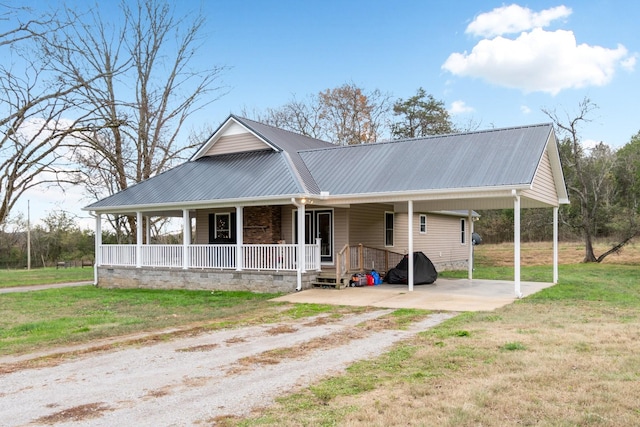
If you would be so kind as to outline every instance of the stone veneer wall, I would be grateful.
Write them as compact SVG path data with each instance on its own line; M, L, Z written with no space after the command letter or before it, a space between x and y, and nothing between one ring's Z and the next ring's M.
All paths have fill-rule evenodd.
M106 288L133 288L166 289L211 290L233 291L244 290L263 293L290 292L295 291L297 284L297 277L296 272L271 272L220 270L192 270L160 268L144 268L99 266L98 271L98 286ZM317 272L309 272L302 275L302 289L311 288Z
M468 270L468 261L466 260L455 261L439 262L433 262L434 266L438 272L443 271L464 270Z
M250 206L244 208L244 216L243 242L249 244L273 244L282 239L281 234L281 215L279 206Z

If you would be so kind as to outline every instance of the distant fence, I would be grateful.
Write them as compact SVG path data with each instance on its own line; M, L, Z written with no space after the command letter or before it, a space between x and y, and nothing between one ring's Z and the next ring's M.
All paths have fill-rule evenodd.
M89 258L82 259L61 261L45 261L44 267L63 268L79 267L84 268L91 268L94 264L94 260ZM21 262L0 262L0 269L12 270L25 269L27 268L27 263L23 261ZM32 260L31 268L34 269L39 268L43 268L43 264L42 260Z

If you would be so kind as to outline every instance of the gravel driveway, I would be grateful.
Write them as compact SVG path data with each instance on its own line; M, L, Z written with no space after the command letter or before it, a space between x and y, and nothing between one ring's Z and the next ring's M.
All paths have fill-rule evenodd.
M397 342L438 324L456 313L436 313L404 330L354 327L362 323L373 324L392 310L381 309L362 313L345 315L338 319L319 317L300 321L222 330L159 343L94 354L90 353L54 366L34 369L22 369L0 375L0 426L32 426L45 425L68 426L108 426L125 425L148 426L178 426L214 424L217 417L232 415L247 415L254 409L270 405L276 397L316 381L323 377L341 372L354 361L377 356Z

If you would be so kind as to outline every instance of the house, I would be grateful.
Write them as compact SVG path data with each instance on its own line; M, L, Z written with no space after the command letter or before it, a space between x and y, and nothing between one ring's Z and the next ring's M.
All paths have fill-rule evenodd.
M103 286L216 289L248 289L256 291L293 291L327 280L340 283L353 270L374 268L380 271L393 267L405 253L422 250L438 268L467 268L472 275L472 237L475 210L515 208L515 292L519 295L519 221L521 208L552 208L555 215L555 246L557 254L557 206L568 201L553 125L544 124L341 147L231 114L187 162L83 208L96 214L96 283ZM141 225L144 217L182 217L183 243L178 245L150 245L149 231L137 226L135 245L102 245L101 238L102 215L133 215ZM557 281L557 255L554 259L554 281ZM409 277L409 290L413 290L413 280Z

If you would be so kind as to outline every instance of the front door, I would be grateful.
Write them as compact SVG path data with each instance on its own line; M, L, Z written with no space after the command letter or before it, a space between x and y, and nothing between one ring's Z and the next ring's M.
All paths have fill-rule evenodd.
M333 227L332 216L332 211L314 211L315 217L315 233L316 237L321 239L321 262L333 262L333 240L332 231Z
M305 244L314 244L316 238L321 238L321 262L326 263L333 263L333 210L305 210ZM295 239L297 244L297 220L294 227Z

